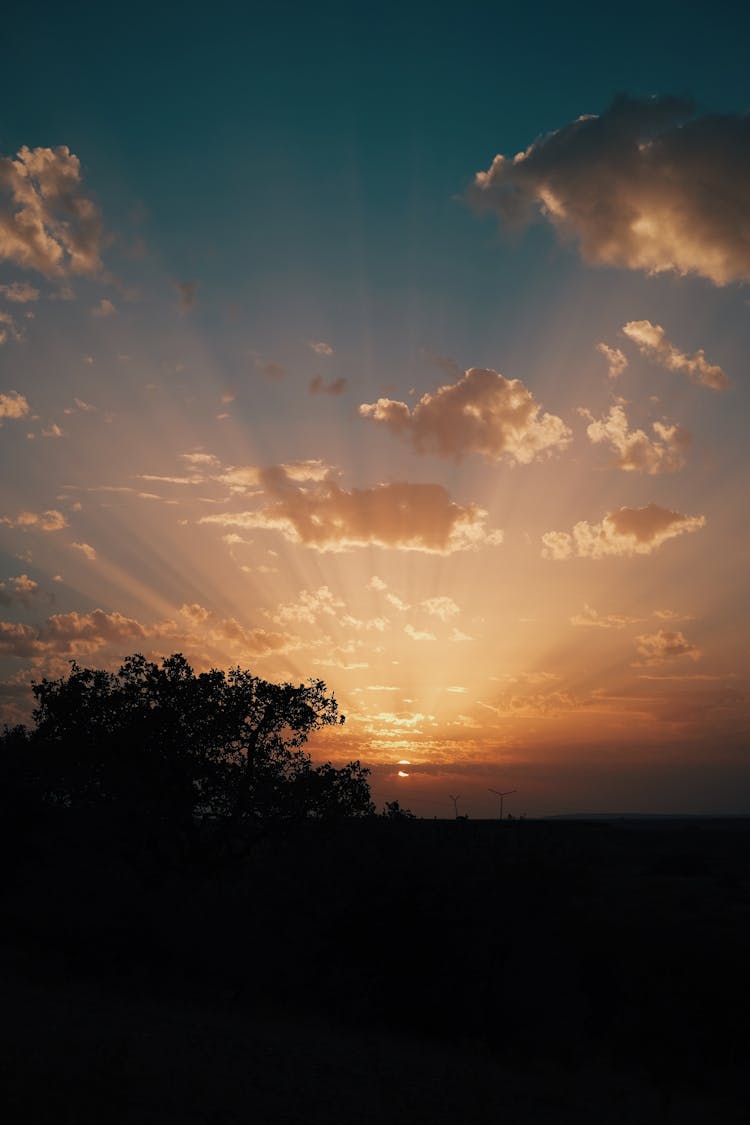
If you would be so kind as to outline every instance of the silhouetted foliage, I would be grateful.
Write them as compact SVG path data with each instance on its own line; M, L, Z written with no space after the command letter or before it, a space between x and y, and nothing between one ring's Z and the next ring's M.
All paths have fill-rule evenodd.
M108 809L180 831L189 831L199 822L230 828L264 819L298 819L372 815L374 811L367 781L368 771L355 761L339 769L327 763L316 767L301 748L312 732L345 721L320 679L298 685L269 683L240 668L196 674L181 654L173 654L158 665L137 654L128 658L117 673L83 668L74 662L68 676L34 684L34 729L16 727L2 735L2 771L9 789L29 800L70 809Z
M414 814L411 810L401 807L399 801L395 800L390 802L386 801L381 815L384 819L393 820L416 819Z

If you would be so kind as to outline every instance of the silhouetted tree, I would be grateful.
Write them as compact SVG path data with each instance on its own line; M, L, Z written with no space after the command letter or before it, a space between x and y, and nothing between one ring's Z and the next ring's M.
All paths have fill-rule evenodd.
M356 761L338 769L328 763L315 767L301 748L312 732L345 721L320 679L298 685L269 683L240 668L196 674L181 653L172 655L158 665L137 654L127 658L117 673L83 668L74 662L68 676L34 684L34 727L9 730L2 736L3 772L18 792L33 792L44 803L71 808L106 807L187 832L199 821L231 826L268 818L324 818L373 814L366 769Z

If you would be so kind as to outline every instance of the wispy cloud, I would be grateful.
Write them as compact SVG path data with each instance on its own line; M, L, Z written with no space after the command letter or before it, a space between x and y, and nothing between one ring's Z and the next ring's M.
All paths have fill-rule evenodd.
M647 320L627 322L621 331L636 344L640 351L658 365L666 370L685 375L694 383L715 390L725 390L730 384L730 380L721 367L708 363L702 348L689 356L677 349L668 339L662 326L653 324Z

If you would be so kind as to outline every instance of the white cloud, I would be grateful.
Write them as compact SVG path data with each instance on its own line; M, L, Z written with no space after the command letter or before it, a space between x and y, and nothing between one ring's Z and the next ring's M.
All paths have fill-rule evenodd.
M331 356L334 352L334 348L330 345L322 341L309 341L308 345L313 352L320 356Z
M666 271L704 276L718 285L750 278L750 165L745 157L750 147L750 116L718 115L692 118L692 104L673 97L632 98L621 94L601 116L584 115L535 142L514 157L496 156L489 170L477 173L469 198L481 209L494 210L506 224L525 224L538 212L553 225L563 239L576 239L586 262L624 267L652 274Z
M627 322L622 330L637 346L641 352L662 368L687 376L694 383L715 390L725 390L730 384L730 379L720 367L707 362L703 349L699 349L691 357L678 350L668 339L662 326L653 324L647 320Z

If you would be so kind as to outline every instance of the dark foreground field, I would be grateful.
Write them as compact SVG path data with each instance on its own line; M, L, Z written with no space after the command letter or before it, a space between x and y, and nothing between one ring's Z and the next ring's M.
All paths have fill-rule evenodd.
M560 822L357 822L271 829L255 840L248 855L216 863L206 853L140 852L126 830L62 817L5 836L2 918L2 1082L11 1120L29 1122L466 1122L731 1123L745 1120L745 1074L749 1046L750 821Z

